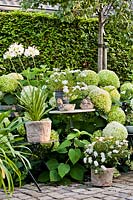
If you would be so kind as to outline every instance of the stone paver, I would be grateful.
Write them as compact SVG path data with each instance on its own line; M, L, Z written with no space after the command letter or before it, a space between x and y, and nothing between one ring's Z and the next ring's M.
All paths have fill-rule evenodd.
M113 185L110 187L100 187L102 188L96 187L92 187L90 182L86 182L82 184L73 183L72 185L66 186L52 186L43 184L39 184L40 189L41 188L42 192L39 192L35 185L33 183L28 185L26 185L21 188L15 188L14 194L9 199L1 189L0 191L0 200L9 200L7 199L14 200L64 200L133 200L133 171L128 173L127 173L118 178L113 180Z

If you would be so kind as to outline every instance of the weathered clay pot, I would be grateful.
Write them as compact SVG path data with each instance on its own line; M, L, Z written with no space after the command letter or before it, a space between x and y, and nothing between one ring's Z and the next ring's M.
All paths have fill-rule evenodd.
M45 143L49 141L50 140L51 130L51 120L49 119L45 119L47 120L38 121L34 121L26 122L25 127L26 125L27 138L28 142L33 143Z
M94 173L94 171L95 170L91 169L91 184L94 186L102 187L107 186L111 186L112 184L113 176L114 168L107 168L107 170L102 172L98 174Z

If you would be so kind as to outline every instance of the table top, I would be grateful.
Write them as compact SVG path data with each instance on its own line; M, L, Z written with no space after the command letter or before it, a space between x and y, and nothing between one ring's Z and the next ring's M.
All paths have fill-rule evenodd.
M74 110L66 111L52 110L48 113L52 114L70 114L83 113L92 112L96 110L94 109L76 109Z

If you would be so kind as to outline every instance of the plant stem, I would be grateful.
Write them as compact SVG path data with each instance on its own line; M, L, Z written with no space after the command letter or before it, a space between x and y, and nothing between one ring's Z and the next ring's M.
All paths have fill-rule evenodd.
M15 72L17 73L17 72L13 63L11 59L10 60L10 61L12 65Z
M20 62L23 68L24 71L25 69L25 68L21 59L19 55L18 57Z

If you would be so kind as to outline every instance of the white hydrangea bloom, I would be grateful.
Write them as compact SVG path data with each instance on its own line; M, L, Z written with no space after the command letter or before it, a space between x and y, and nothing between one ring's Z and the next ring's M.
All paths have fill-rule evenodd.
M94 161L94 165L97 167L99 164L97 161Z
M103 152L100 153L102 158L105 157L105 153Z
M88 148L86 151L86 153L90 154L94 151L93 150L92 148Z
M108 170L107 169L104 165L101 165L101 169L104 171Z
M88 163L91 164L92 164L92 157L89 157L88 159Z
M65 93L69 93L69 91L68 86L64 86L63 89L64 94Z
M94 157L97 157L98 155L98 154L95 150L94 152Z
M86 165L87 162L87 160L86 156L83 160L83 161Z
M101 161L102 163L105 162L106 158L104 157L102 157Z
M62 83L63 85L67 85L68 84L68 80L63 80Z
M115 149L114 148L113 153L118 153L119 151Z

